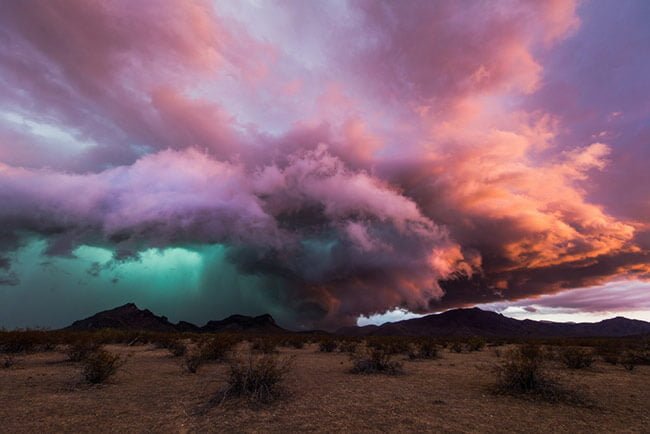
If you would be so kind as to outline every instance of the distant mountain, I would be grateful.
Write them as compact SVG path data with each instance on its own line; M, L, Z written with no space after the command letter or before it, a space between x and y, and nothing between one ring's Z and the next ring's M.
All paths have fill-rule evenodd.
M168 321L165 316L157 316L147 309L141 310L133 302L109 310L103 311L84 319L76 321L64 329L78 331L103 329L107 328L129 330L136 330L160 332L242 332L266 334L289 332L277 325L271 315L266 314L254 317L241 315L233 315L225 319L216 321L210 321L203 327L184 321L174 324Z
M510 318L494 312L472 308L470 309L457 309L413 319L384 324L380 326L372 325L361 327L347 327L337 330L335 334L351 336L425 336L452 337L481 336L491 338L563 337L618 337L650 334L650 323L648 322L618 317L594 323L558 323L546 321L520 320ZM222 320L209 321L202 327L183 321L173 325L165 316L157 316L147 309L141 310L132 302L75 322L65 329L78 331L102 329L106 328L163 332L238 332L260 334L293 333L277 325L271 315L266 314L258 316L232 315ZM324 333L313 330L312 333Z
M277 325L271 315L266 314L254 317L240 315L232 315L222 320L214 321L209 321L206 325L201 328L201 331L208 332L251 332L268 334L277 333L283 333L288 331Z
M419 318L384 324L380 326L348 327L338 330L339 334L359 336L384 336L388 335L405 336L436 336L440 337L467 336L500 337L505 338L530 337L617 337L650 334L650 323L621 317L605 320L595 323L559 323L544 321L522 320L513 319L491 311L484 311L478 308L457 309L438 314L434 314Z
M158 316L146 309L141 311L134 303L129 303L109 310L103 311L84 319L76 321L65 329L78 331L102 329L106 328L136 330L142 330L162 332L170 332L177 331L176 326L168 321L166 317L162 316Z

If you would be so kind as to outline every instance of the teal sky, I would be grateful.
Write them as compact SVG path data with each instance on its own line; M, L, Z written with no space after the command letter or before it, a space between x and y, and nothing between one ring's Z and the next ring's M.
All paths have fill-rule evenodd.
M226 247L222 245L192 248L173 247L162 249L149 249L140 253L139 259L116 262L110 250L83 245L74 250L73 257L55 257L43 255L47 243L41 240L33 240L16 252L12 268L19 280L18 285L0 285L0 326L7 328L40 326L54 328L67 326L70 322L125 303L133 302L158 314L167 316L171 321L188 320L201 324L211 319L218 319L236 312L244 314L272 313L281 322L284 310L274 307L273 301L265 297L266 285L260 277L239 274L225 259Z

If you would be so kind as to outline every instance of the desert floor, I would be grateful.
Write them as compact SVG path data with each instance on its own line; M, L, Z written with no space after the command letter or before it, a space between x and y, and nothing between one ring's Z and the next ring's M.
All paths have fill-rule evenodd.
M441 359L429 361L404 361L405 375L393 377L378 375L356 375L348 373L350 365L347 355L339 353L318 353L315 344L299 350L282 348L281 355L296 355L291 374L286 382L287 398L269 406L254 409L243 403L207 404L226 381L227 366L223 364L203 365L197 374L186 373L180 368L180 359L171 357L167 351L149 346L132 347L111 344L107 349L127 357L128 361L108 384L91 386L80 383L80 365L71 362L60 352L37 353L18 357L15 367L0 370L0 432L304 432L401 432L408 431L479 432L650 432L650 366L639 366L633 373L598 361L590 369L573 371L555 365L551 372L566 385L581 391L593 400L594 406L578 406L530 401L514 397L493 395L488 389L494 380L491 367L500 360L491 347L480 352L456 354L443 351Z

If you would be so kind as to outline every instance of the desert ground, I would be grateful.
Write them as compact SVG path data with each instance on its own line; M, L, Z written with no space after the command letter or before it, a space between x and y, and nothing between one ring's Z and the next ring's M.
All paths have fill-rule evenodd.
M316 344L310 344L301 349L279 348L279 357L293 356L292 367L284 382L285 396L271 404L251 406L239 401L214 401L227 379L227 363L207 363L193 374L182 369L180 359L172 357L167 350L149 344L140 346L106 345L106 349L123 357L127 361L107 383L92 386L81 381L79 363L70 362L62 350L18 355L12 367L0 370L0 432L375 432L640 432L650 432L650 366L637 366L632 372L599 360L587 369L570 370L556 363L551 365L551 374L564 384L588 397L590 405L552 403L492 393L493 366L501 361L505 347L486 347L482 351L458 353L443 350L438 359L409 361L401 354L394 358L403 362L404 373L396 376L351 374L349 355L340 352L320 353ZM236 351L244 351L245 342Z

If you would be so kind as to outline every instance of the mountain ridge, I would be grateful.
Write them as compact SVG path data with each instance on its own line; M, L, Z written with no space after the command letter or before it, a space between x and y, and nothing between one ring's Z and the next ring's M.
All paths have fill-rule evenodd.
M383 336L398 335L421 336L473 336L514 338L537 337L619 337L650 334L650 322L625 318L620 316L593 323L568 323L530 320L531 319L520 320L508 317L496 312L482 310L476 307L465 309L455 309L418 318L386 323L378 326L350 327L338 330L342 334L356 336Z
M593 323L557 322L513 319L496 312L482 310L475 307L448 310L448 311L416 318L376 325L343 327L337 330L332 334L347 336L416 336L459 337L480 336L488 338L603 337L620 337L650 334L650 322L630 319L619 316ZM102 329L106 328L163 332L234 332L264 334L309 333L305 331L293 331L280 327L270 314L251 316L235 314L220 320L211 320L200 326L183 320L173 324L164 316L159 316L146 309L140 309L133 303L128 303L74 322L63 330L77 331ZM325 333L321 331L311 331L315 333Z
M267 314L252 317L244 315L235 314L221 320L210 320L202 327L186 321L180 321L174 325L164 316L157 316L147 309L140 309L133 303L128 303L112 309L101 311L89 317L74 322L63 330L70 330L77 331L102 329L106 328L163 332L245 332L266 334L279 333L289 333L289 331L277 325L271 315Z

